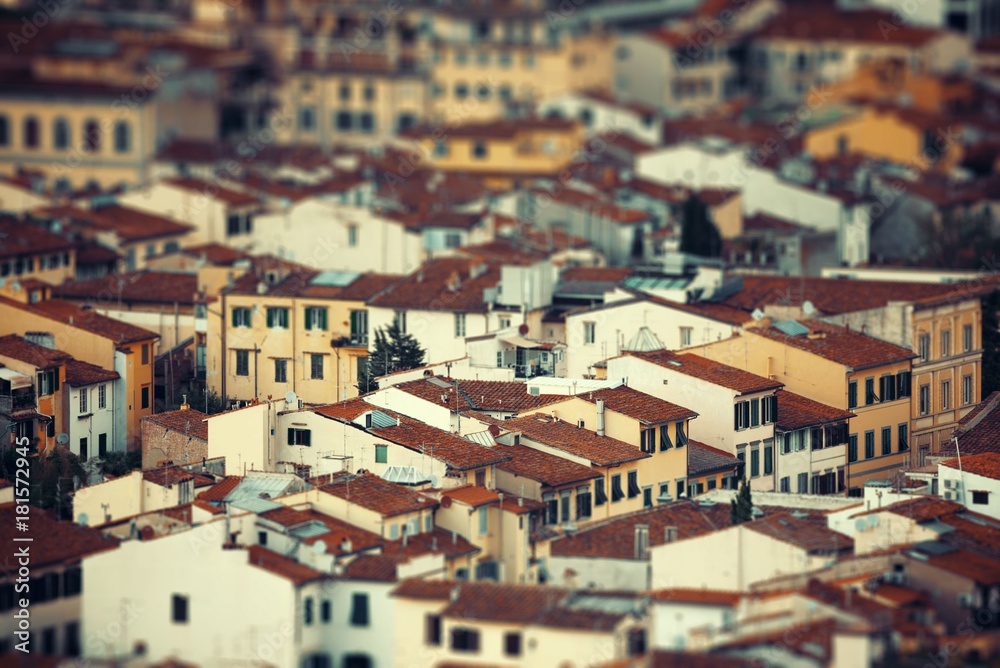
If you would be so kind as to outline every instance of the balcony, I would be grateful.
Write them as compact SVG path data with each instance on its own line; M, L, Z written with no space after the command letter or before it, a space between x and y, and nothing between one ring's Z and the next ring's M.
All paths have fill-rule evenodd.
M37 411L37 404L35 392L33 388L15 390L10 394L0 395L0 415L13 419L28 417L35 415Z

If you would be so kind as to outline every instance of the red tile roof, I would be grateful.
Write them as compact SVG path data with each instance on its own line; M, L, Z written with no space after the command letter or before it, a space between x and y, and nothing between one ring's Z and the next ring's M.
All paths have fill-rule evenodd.
M994 392L978 405L960 421L959 427L956 431L960 452L965 456L989 452L1000 452L1000 411L996 407L1000 404L997 400L998 392ZM942 445L942 454L956 454L954 442L950 441Z
M946 34L940 30L897 24L890 12L868 9L844 11L838 11L834 6L808 4L808 6L789 5L756 32L756 39L794 40L814 43L823 42L871 43L880 47L890 45L909 47L922 47L932 40ZM884 28L887 24L893 29L887 33Z
M940 461L940 465L955 469L960 469L965 472L991 478L996 480L1000 480L1000 452L987 452L979 454L967 455L963 456L960 460L957 458Z
M504 430L521 432L524 438L591 461L595 466L608 467L651 457L648 453L642 452L638 447L607 436L599 436L594 432L545 414L533 414L504 421Z
M626 386L621 386L614 388L606 388L591 392L587 392L575 395L579 398L594 404L599 400L603 400L606 409L628 416L646 424L655 424L685 420L691 418L695 418L699 415L692 410L647 394Z
M557 395L544 395L534 396L528 393L526 383L518 381L500 381L458 380L447 377L430 376L392 386L437 405L447 405L454 411L456 407L455 385L458 385L457 409L462 412L467 410L517 412L534 409L566 399ZM449 387L439 387L438 382L448 383ZM447 402L442 402L442 395L447 396Z
M0 540L12 550L17 544L14 539L25 535L16 530L15 520L26 520L30 525L32 542L30 544L31 566L35 569L41 569L48 566L77 563L82 558L102 551L116 548L120 544L118 540L97 530L71 522L57 520L52 512L28 505L29 515L16 514L15 503L0 505Z
M653 215L647 211L640 209L623 207L617 204L612 200L589 193L569 188L566 188L556 193L551 193L542 189L533 190L532 194L541 201L550 199L564 206L586 211L590 215L606 219L615 223L628 224L635 224L653 220Z
M215 485L209 489L198 494L196 498L208 502L217 502L221 503L236 487L243 479L242 476L226 476Z
M311 509L301 510L289 507L280 507L259 514L261 519L279 524L288 530L312 522L317 522L326 526L331 531L301 539L306 545L314 545L322 540L328 554L339 555L350 554L372 550L383 545L383 539L378 535L326 514ZM350 543L350 549L347 549L346 541Z
M316 407L309 410L315 413L328 417L349 422L353 421L365 413L375 410L379 410L395 416L395 414L366 402L363 398L357 397L355 398L332 404Z
M45 369L68 363L73 358L68 354L58 350L48 348L29 341L16 334L11 334L0 337L0 356L8 357L31 365L39 369Z
M52 288L52 295L59 298L77 300L95 300L102 304L115 303L120 299L124 303L147 303L192 305L197 301L198 281L196 274L169 272L140 271L126 274L105 276L88 280L63 283Z
M181 410L175 410L151 415L143 418L144 421L164 427L182 434L187 434L193 437L204 441L208 441L208 427L205 421L208 415L192 408ZM238 481L239 477L232 477Z
M811 554L849 554L853 552L854 543L853 539L807 519L801 519L789 514L773 514L745 523L745 528L795 546Z
M649 546L654 547L666 543L666 528L677 528L676 541L699 536L730 526L729 508L728 504L718 504L712 507L701 507L689 498L587 525L571 536L566 536L551 543L551 556L588 557L635 560L634 538L636 524L649 526Z
M430 532L424 532L408 536L405 546L402 539L384 542L382 549L383 554L390 555L397 555L409 558L426 554L439 553L443 554L447 560L480 552L480 548L474 545L456 533L436 528Z
M356 474L343 473L333 476L331 480L320 487L322 491L378 513L385 517L390 517L438 507L437 501L405 486L384 480L378 476L370 473Z
M515 475L537 481L548 487L559 487L572 484L587 483L591 480L603 476L600 472L576 462L523 445L502 446L503 451L510 459L497 465L498 469Z
M669 603L735 607L744 595L740 592L734 591L684 588L666 588L650 592L651 599L659 603Z
M0 304L39 315L97 335L112 341L121 349L125 344L151 340L159 338L156 333L97 313L93 310L85 309L73 303L54 299L44 301L31 305L0 297Z
M71 227L82 225L97 232L114 232L121 240L131 243L166 237L181 237L192 231L194 226L181 223L159 216L138 210L112 204L95 210L88 210L70 206L49 207L38 211L38 215L44 218L63 221Z
M446 580L428 580L411 578L404 580L391 592L391 596L421 600L448 600L453 589L459 585L454 581Z
M219 266L232 266L235 262L246 259L251 256L246 253L220 243L208 243L182 248L179 252L192 257L199 258L204 258L209 264Z
M938 567L963 577L975 580L978 584L989 587L1000 584L1000 559L990 557L965 550L957 550L943 555L931 556L928 560L931 565Z
M776 392L778 403L778 412L776 426L783 430L793 430L834 421L842 421L856 416L852 412L829 406L792 392L782 389Z
M787 334L774 326L748 328L748 331L810 353L845 366L853 370L862 370L912 360L918 356L911 350L849 329L817 320L805 319L796 321L809 329L809 333L794 336Z
M277 553L257 545L248 547L248 563L291 581L296 586L301 586L319 580L326 579L330 576Z
M119 372L111 370L107 370L101 367L89 363L72 359L67 361L66 368L65 382L69 385L75 387L80 387L105 382L109 382L120 378Z
M6 258L66 252L75 248L78 244L51 232L39 226L12 219L0 219L0 258Z
M444 462L451 468L457 470L469 470L495 464L506 460L506 455L497 448L488 448L444 431L410 419L401 419L400 425L381 428L374 428L369 431L379 438L395 443Z
M936 496L921 496L913 499L894 503L888 506L858 513L854 517L881 512L887 512L912 519L916 523L939 519L947 515L952 515L965 509L962 505L954 502L944 500Z
M500 493L504 494L502 509L513 514L523 514L543 509L545 504L526 498L521 498L519 503L518 497L509 492L500 492L480 486L468 485L451 489L442 492L442 499L446 498L475 508L488 505L501 504Z
M398 281L385 291L369 300L371 306L420 310L466 312L486 312L488 308L483 295L484 289L495 287L500 279L500 266L462 258L443 258L430 261L404 279Z
M225 203L230 207L243 207L261 205L261 201L255 196L225 188L217 184L192 177L172 177L162 181L166 184L191 192L204 195L209 198L218 200Z
M694 440L689 440L688 448L688 477L693 478L723 471L730 472L743 468L744 462L733 455L724 451Z
M693 354L662 350L647 352L629 352L625 353L666 369L697 378L716 385L734 390L741 394L755 393L783 387L783 383L773 380L718 362Z
M355 580L385 582L395 582L397 578L397 566L403 561L396 556L365 554L354 558L345 568L342 574L342 578Z

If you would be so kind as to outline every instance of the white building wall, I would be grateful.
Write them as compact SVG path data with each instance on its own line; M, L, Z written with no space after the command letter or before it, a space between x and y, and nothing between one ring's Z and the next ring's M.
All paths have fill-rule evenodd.
M985 515L1000 520L1000 480L964 471L948 466L938 465L939 493L944 498L949 491L955 501L961 503L971 511ZM986 492L986 503L975 503L973 491Z
M246 471L272 471L276 460L273 445L275 439L270 434L271 428L275 426L274 414L267 402L256 405L213 415L208 420L208 458L225 457L227 475L244 475Z
M745 156L746 152L743 147L729 148L722 150L709 150L697 144L691 143L683 143L641 155L637 158L635 171L636 176L662 185L679 185L695 189L710 188L742 188L747 182L750 168ZM747 212L746 194L744 194L744 212Z
M575 578L581 588L589 588L631 591L644 591L650 587L650 565L648 561L564 556L550 556L548 563L548 571L554 577L553 585L562 586L564 573L570 569L577 572Z
M581 110L589 110L592 120L587 127L589 134L598 135L610 132L625 133L637 139L653 145L659 145L661 134L661 124L655 118L648 126L636 111L628 108L611 104L576 93L567 93L544 101L539 104L538 114L543 117L554 111L558 111L562 117L570 119L580 119ZM659 73L647 61L641 71L637 68L624 75L628 78L628 99L638 100L637 96L631 95L632 79L634 75L649 73ZM649 77L654 82L662 84L659 77ZM650 97L650 91L641 91L645 97ZM657 101L656 106L661 106Z
M115 408L116 386L123 381L121 379L86 386L70 388L69 405L70 417L67 425L70 449L79 456L81 438L88 438L88 458L99 457L99 439L102 434L106 436L107 452L124 451L126 445L123 439L116 439L115 428ZM103 385L105 389L105 408L99 408L98 401L99 387ZM80 392L87 394L87 412L80 412Z
M146 212L153 215L163 216L179 222L191 225L195 228L186 238L186 242L191 245L214 242L228 245L237 248L248 249L252 241L247 234L231 237L226 235L227 213L224 203L210 196L211 190L206 193L199 193L177 187L165 182L159 182L144 189L122 194L116 198L119 204Z
M709 637L729 623L734 611L728 606L694 604L682 602L667 601L653 603L651 607L651 631L649 641L651 648L680 651L689 647L689 634L696 629L703 633L707 629Z
M455 359L464 354L466 337L482 335L497 329L497 315L488 313L465 313L465 334L456 335L456 313L451 311L437 311L407 310L407 332L416 337L422 347L426 350L424 363L431 364ZM369 307L368 312L369 343L374 346L374 333L377 328L389 326L394 320L396 309Z

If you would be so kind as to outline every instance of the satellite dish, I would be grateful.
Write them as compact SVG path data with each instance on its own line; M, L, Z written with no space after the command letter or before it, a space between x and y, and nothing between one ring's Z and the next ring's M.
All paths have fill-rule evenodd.
M868 524L869 527L877 527L879 524L879 518L877 514L869 515Z
M67 433L62 432L57 435L56 440L58 444L64 445L68 444L70 439Z
M527 324L522 323L518 328L518 331L521 336L524 336L528 334L529 330L529 328Z
M807 316L812 316L815 312L815 307L811 301L808 300L803 303L802 308L803 313Z
M858 518L855 523L855 527L858 532L863 532L867 529L868 525L867 521L863 518Z
M753 311L751 315L754 321L758 322L764 318L765 313L758 308Z
M327 547L326 543L322 540L317 540L312 546L312 551L317 555L322 555L327 551Z
M289 404L297 404L297 394L293 391L288 391L285 396L285 402Z
M76 522L82 526L87 526L89 522L89 516L85 513L80 513Z
M444 496L443 496L440 501L440 506L445 509L449 508L451 505L451 501L450 497Z
M429 476L429 483L432 488L434 488L438 487L440 481L439 480L438 476L432 474L432 475Z

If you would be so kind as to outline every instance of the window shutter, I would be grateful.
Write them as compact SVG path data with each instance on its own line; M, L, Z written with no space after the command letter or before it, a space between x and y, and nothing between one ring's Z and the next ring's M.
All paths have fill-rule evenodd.
M739 430L740 428L740 404L738 403L734 405L734 429Z
M319 309L319 316L320 329L324 331L328 330L328 323L327 318L328 314L326 308Z
M771 422L776 424L778 417L778 399L776 395L772 395L770 398L771 402Z
M238 325L238 310L234 308L231 312L231 323L233 327L237 327Z
M292 428L288 428L288 432L287 439L288 444L294 444L294 431L296 431Z

